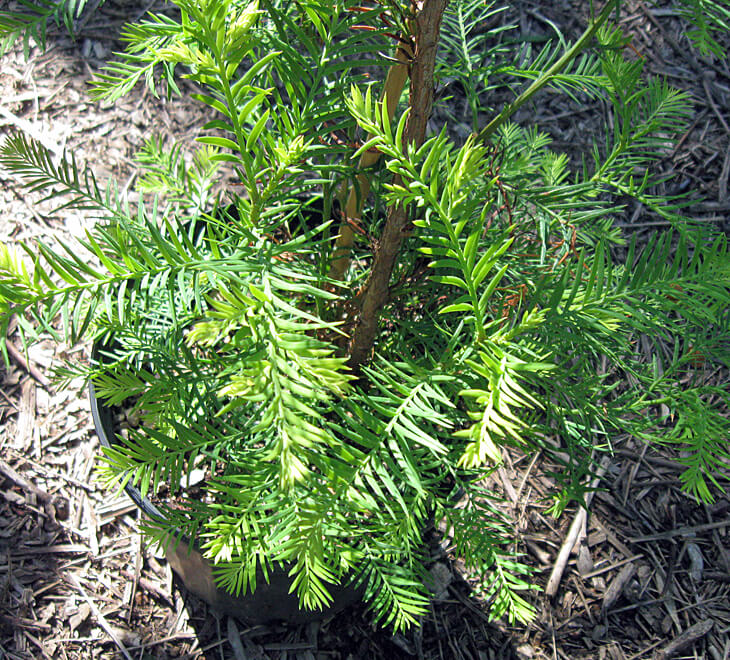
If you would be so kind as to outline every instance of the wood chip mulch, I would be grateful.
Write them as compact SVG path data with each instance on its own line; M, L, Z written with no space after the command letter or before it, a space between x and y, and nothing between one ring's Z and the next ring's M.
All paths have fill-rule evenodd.
M645 447L628 438L613 438L614 453L602 463L589 515L571 506L557 521L547 514L551 466L544 457L509 454L507 464L493 476L493 488L505 497L505 511L514 517L524 557L545 593L533 595L539 616L528 626L488 621L485 605L449 554L436 555L432 572L438 592L421 629L395 636L373 627L362 607L313 625L250 627L213 612L177 585L167 563L144 545L137 531L138 513L126 496L103 490L92 473L98 448L82 384L56 391L46 378L65 359L84 358L88 347L41 344L24 357L16 334L11 333L11 366L0 370L0 659L261 659L341 660L418 658L431 660L568 659L704 658L730 660L730 497L717 490L714 504L701 507L680 490L680 471L673 448ZM134 182L132 155L155 128L189 145L206 112L187 98L158 99L139 88L113 106L103 107L88 100L85 82L121 44L113 40L123 22L148 10L164 11L162 2L129 3L111 0L87 16L77 42L52 29L46 53L33 49L27 62L20 47L0 58L0 137L19 127L46 143L57 157L66 147L80 160L92 163L101 181L113 176L125 190ZM659 164L661 171L678 173L677 190L695 188L699 198L687 212L697 219L730 230L730 72L727 59L701 58L688 47L686 28L668 2L625 1L624 25L648 70L687 90L696 102L692 126ZM78 211L53 216L8 173L0 171L0 241L13 242L52 235L79 235L90 220ZM544 96L536 116L561 149L591 139L606 110ZM575 31L589 5L581 0L554 2L514 2L502 21L516 21L525 35L550 34L550 21ZM635 205L619 221L643 233L662 223ZM704 376L716 383L727 382L728 373L712 372Z

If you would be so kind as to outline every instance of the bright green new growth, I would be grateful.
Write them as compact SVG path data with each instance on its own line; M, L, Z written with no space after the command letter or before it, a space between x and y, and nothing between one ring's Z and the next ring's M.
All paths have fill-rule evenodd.
M152 496L166 483L174 489L195 467L208 467L207 501L179 496L182 509L161 505L168 522L149 521L148 535L163 544L180 532L200 540L221 584L235 593L256 588L257 570L287 563L302 607L317 608L329 602L328 585L356 576L377 620L401 629L415 622L427 609L423 537L430 520L446 520L459 555L481 578L494 615L522 621L530 619L528 570L511 549L509 525L477 480L501 461L503 445L542 450L566 464L552 510L557 515L572 500L582 501L594 451L610 449L612 435L627 432L650 443L675 443L684 450L683 488L706 502L725 481L728 391L685 378L697 357L729 366L727 341L730 264L725 238L693 227L681 217L682 201L654 195L652 163L689 118L689 99L660 81L643 81L640 64L623 58L623 37L602 12L583 41L592 51L566 45L563 35L521 66L498 29L473 38L474 23L496 10L478 0L453 1L444 14L436 72L462 72L475 134L459 144L446 127L417 145L407 139L412 107L404 107L392 123L379 93L393 26L414 30L409 5L388 1L359 12L359 2L179 0L180 21L156 15L124 30L127 52L94 82L99 99L118 99L141 80L176 94L175 77L186 75L202 90L194 98L216 111L189 166L178 144L168 148L152 137L138 156L142 190L159 195L134 211L71 158L56 166L42 147L18 134L0 148L0 162L64 207L92 209L99 219L82 244L94 259L80 257L78 246L24 246L26 262L3 245L0 254L0 317L3 332L15 313L26 341L61 317L67 337L115 338L105 365L68 366L65 375L88 375L109 405L129 401L143 422L106 453L103 473L108 482L132 482ZM539 130L510 122L515 108L547 84L578 98L601 98L613 106L613 128L576 173ZM404 205L411 217L368 363L351 365L348 343L383 228L383 212ZM337 224L336 201L355 179L358 154L378 149L383 167L372 173L375 202L365 220L344 282L327 278ZM613 223L618 195L634 197L676 226L640 249L632 239L622 260L615 254L628 243ZM233 167L244 188L230 206L210 192L221 167ZM506 110L490 107L488 90L499 85L517 88L524 78L537 81ZM698 25L699 40L724 16L713 8ZM636 349L639 341L654 346L651 361ZM477 114L496 118L480 132ZM659 418L660 404L669 406L670 419Z

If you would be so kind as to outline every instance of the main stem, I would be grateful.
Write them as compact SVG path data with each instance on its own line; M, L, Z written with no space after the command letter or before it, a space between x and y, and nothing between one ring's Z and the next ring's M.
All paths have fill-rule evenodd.
M349 348L349 364L354 371L358 371L361 365L369 359L377 332L380 312L389 299L389 293L391 274L407 228L408 218L405 208L400 204L389 207L387 220L376 251L370 277L363 292L360 313ZM405 144L420 146L424 141L427 121L430 115L433 101L433 76L442 15L449 0L422 0L416 3L417 11L414 21L415 52L411 65L411 76L409 106L411 111L405 129ZM401 185L400 177L396 175L394 184Z
M367 170L379 160L381 154L377 151L367 151L362 154L358 165L357 184L350 187L349 194L345 205L344 216L334 248L330 266L329 277L336 280L343 280L350 263L350 255L354 239L354 232L350 223L357 222L361 219L363 204L370 191L370 174ZM406 51L403 45L398 45L395 55L398 62L390 67L383 89L381 101L386 100L389 118L393 119L397 105L408 78L408 63L413 55Z

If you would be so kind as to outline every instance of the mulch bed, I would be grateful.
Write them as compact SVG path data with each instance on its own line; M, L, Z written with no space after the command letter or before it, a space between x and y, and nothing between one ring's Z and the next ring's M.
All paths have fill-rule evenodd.
M440 589L421 628L396 637L371 625L367 613L359 607L329 620L302 626L249 627L210 611L205 604L178 587L165 561L143 545L137 530L138 512L124 495L103 490L92 473L98 446L81 383L57 391L44 376L64 359L87 355L88 347L46 344L31 349L28 364L19 350L13 353L10 367L0 374L0 658L264 659L528 659L730 658L730 498L718 491L713 505L699 506L682 492L674 449L644 446L629 438L612 438L614 452L604 463L588 517L572 506L557 521L548 515L551 464L541 456L510 454L504 467L493 475L491 487L505 497L505 511L514 518L525 560L534 568L534 581L555 595L534 592L539 617L527 626L488 621L486 607L447 550L434 555ZM113 40L122 23L162 4L135 5L109 0L98 11L90 13L76 43L53 29L44 55L33 49L27 62L20 47L0 58L0 135L19 127L45 142L58 157L65 148L93 166L101 182L112 176L126 190L133 184L133 153L141 147L151 128L189 144L207 113L187 98L159 99L139 88L113 106L103 107L88 100L86 81L120 45ZM664 2L656 6L634 0L624 2L624 25L648 71L691 93L696 107L691 127L658 166L658 171L675 172L677 192L691 188L698 199L686 212L694 218L730 230L730 127L730 73L727 60L701 58L687 46L686 27ZM81 233L90 219L75 211L53 216L8 173L0 171L0 240L8 242ZM544 94L529 116L554 137L557 149L589 146L606 110ZM549 19L562 26L568 36L580 29L588 3L579 0L559 2L515 2L501 20L517 23L524 35L550 35ZM636 205L617 221L643 234L664 223ZM703 373L708 382L727 382L727 372ZM9 340L19 348L17 334Z

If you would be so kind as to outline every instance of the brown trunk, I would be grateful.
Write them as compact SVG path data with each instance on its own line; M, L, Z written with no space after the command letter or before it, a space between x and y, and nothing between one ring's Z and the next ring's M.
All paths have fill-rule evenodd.
M354 238L354 232L349 223L357 223L361 218L363 205L370 191L370 176L366 170L378 161L381 154L376 151L366 151L361 156L358 166L357 185L351 185L344 212L345 216L341 224L332 257L329 275L331 279L343 280L350 262L350 254ZM396 50L396 57L399 63L391 65L384 86L381 101L386 98L388 107L388 114L391 121L394 116L396 107L408 77L408 63L412 55L405 51L403 46L399 46Z
M360 313L349 348L349 364L355 371L370 358L377 332L380 312L388 300L391 274L407 228L408 220L406 210L400 205L390 207L385 227L377 248L370 276L363 293ZM410 111L405 131L405 144L421 145L425 139L426 125L431 112L433 97L433 76L441 19L448 0L422 0L416 3L417 13L414 20L415 54L411 64ZM400 176L395 176L395 184L401 183Z

